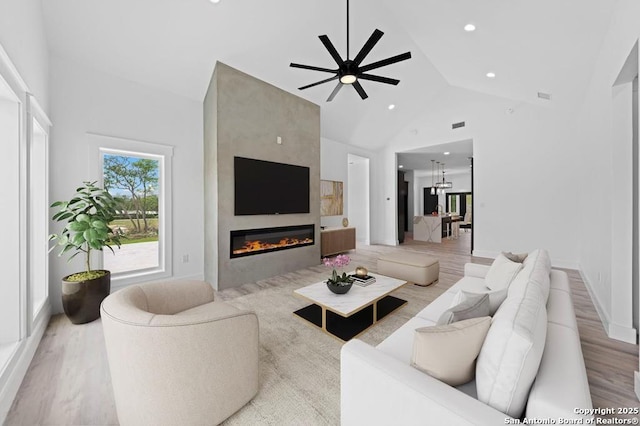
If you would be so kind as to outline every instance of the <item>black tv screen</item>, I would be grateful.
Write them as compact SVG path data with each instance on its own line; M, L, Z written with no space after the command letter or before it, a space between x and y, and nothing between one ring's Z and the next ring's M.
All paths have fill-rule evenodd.
M310 198L309 171L308 167L266 161L240 157L234 157L234 175L235 215L253 215L309 213Z

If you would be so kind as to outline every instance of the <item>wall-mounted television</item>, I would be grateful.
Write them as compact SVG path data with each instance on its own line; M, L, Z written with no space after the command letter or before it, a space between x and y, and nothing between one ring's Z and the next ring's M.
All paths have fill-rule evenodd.
M305 213L310 213L310 169L307 167L260 160L241 157L234 157L234 215L259 215Z

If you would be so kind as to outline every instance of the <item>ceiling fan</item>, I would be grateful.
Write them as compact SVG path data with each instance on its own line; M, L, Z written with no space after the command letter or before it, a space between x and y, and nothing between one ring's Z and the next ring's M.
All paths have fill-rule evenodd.
M302 90L318 85L335 80L339 80L337 85L328 97L327 102L331 102L344 85L352 85L363 100L369 97L360 84L359 80L367 80L382 83L396 85L401 81L399 80L371 74L367 74L367 72L375 69L411 58L411 53L408 52L365 65L361 65L362 62L381 38L384 33L376 28L354 59L349 59L349 0L347 0L347 57L344 61L330 40L327 35L319 35L321 41L339 67L336 69L332 69L300 64L295 63L291 63L290 66L296 68L306 69L336 74L333 77L304 86L298 88Z

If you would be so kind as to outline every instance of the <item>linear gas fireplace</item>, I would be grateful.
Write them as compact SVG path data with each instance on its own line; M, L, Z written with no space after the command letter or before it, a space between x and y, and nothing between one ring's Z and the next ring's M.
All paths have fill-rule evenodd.
M231 243L230 257L234 258L254 255L269 252L295 248L314 244L315 230L315 225L301 225L299 226L293 226L266 228L243 230L231 231L230 245Z

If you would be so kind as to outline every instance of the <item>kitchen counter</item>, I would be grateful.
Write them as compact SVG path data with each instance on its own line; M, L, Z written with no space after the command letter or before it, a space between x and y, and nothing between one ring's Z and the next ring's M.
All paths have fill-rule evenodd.
M428 215L426 216L415 216L413 220L414 227L413 232L413 239L419 241L424 241L428 242L441 243L443 237L448 237L450 234L450 225L452 221L457 221L461 220L461 217L456 215Z

